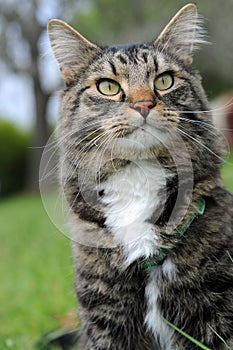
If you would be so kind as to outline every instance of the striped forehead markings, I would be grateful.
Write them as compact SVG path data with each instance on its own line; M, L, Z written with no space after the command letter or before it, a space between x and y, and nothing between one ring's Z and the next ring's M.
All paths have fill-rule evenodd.
M133 47L122 53L116 53L114 58L120 61L120 63L124 65L125 66L129 64L130 63L137 65L141 63L145 63L145 65L147 65L149 61L149 54L150 54L149 50L147 51L144 50L137 47ZM152 58L153 66L156 72L158 71L158 65L157 58L152 56ZM114 64L114 69L112 66L113 73L115 74L116 67ZM149 67L150 69L151 71L151 67Z
M116 76L118 75L116 67L114 63L110 61L109 62L110 66L113 74Z
M128 63L127 59L121 54L119 54L115 57L124 65L127 65Z

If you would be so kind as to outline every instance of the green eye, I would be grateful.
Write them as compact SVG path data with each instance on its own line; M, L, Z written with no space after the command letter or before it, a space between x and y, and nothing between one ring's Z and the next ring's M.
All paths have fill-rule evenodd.
M172 87L173 83L174 83L174 79L172 75L168 73L164 73L157 77L154 82L154 85L156 89L161 91L166 90Z
M121 88L119 84L113 80L109 79L103 79L98 82L97 83L97 88L100 93L107 96L112 96L116 95L120 92Z

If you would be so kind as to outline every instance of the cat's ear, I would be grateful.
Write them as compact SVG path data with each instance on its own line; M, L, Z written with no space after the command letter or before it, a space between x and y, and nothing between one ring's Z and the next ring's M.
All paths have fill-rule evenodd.
M199 44L206 43L205 39L204 30L202 26L202 23L197 13L197 9L194 3L189 3L180 10L171 20L158 37L153 44L155 45L159 45L165 48L171 49L181 59L187 64L192 64L192 59L193 51Z
M60 20L54 19L48 22L48 33L52 49L59 66L63 80L68 84L77 78L78 73L83 67L87 66L91 58L102 50L94 44L93 44L86 39L70 26L66 23Z

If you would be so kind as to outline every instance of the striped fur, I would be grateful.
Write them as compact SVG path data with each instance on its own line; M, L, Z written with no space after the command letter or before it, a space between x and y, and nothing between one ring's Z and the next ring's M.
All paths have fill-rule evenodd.
M213 126L207 100L201 84L200 76L191 66L193 52L197 45L204 42L202 29L195 5L188 4L178 12L156 39L147 43L117 46L101 47L91 43L64 22L57 20L49 21L48 30L52 48L66 86L61 94L60 116L57 131L57 138L60 151L61 186L70 208L73 253L75 265L75 284L82 323L82 334L78 349L87 350L160 350L197 349L196 345L167 326L167 320L210 348L216 350L225 349L220 337L233 347L233 265L228 255L233 256L232 222L233 200L220 184L219 165L221 156L219 135ZM206 202L206 210L203 216L195 219L182 237L178 239L174 234L174 227L187 223L193 215L196 202L203 197ZM141 263L159 253L161 246L170 249L168 256L159 266L154 266L151 271L143 271ZM109 96L101 93L99 86L103 79L119 84L119 91ZM155 81L165 73L172 77L170 86L166 90L155 88Z

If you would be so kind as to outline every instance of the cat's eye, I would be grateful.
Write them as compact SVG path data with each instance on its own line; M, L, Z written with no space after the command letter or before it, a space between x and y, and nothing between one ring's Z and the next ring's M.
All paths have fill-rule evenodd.
M155 79L154 84L156 90L160 90L161 91L166 90L172 87L173 83L174 83L174 79L172 75L173 74L167 73L163 73L165 74L162 74Z
M115 81L110 79L103 79L99 81L98 81L96 85L99 92L104 95L108 96L112 96L116 95L120 92L121 88L119 84Z

